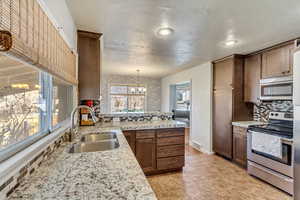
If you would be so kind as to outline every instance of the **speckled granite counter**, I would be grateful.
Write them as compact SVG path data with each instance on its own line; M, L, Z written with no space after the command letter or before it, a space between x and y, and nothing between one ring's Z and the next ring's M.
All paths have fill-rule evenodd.
M233 127L234 126L237 126L245 128L247 128L252 125L262 125L267 123L256 121L235 121L237 122L232 122Z
M49 159L40 166L40 168L29 177L24 180L10 196L9 199L44 200L101 200L115 200L119 199L134 200L155 200L156 197L144 174L137 161L120 129L116 128L103 128L101 124L97 124L97 126L80 128L80 133L83 134L96 131L106 131L114 129L118 133L117 135L120 145L118 149L100 152L82 153L71 154L67 152L72 144L68 143L63 145L55 152L51 155Z
M169 128L174 128L185 127L187 123L171 120L166 120L164 121L147 121L129 122L110 122L98 123L97 126L102 127L116 127L121 129L122 130L137 130L150 129Z

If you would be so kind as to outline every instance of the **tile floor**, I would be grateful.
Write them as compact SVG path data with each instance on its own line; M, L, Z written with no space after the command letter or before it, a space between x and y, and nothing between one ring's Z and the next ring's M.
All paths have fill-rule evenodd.
M245 170L222 158L214 155L209 155L203 154L195 150L191 147L187 146L186 151L186 161L185 166L182 172L177 172L153 176L149 176L148 179L159 200L292 200L292 197L277 189L259 180L248 175Z

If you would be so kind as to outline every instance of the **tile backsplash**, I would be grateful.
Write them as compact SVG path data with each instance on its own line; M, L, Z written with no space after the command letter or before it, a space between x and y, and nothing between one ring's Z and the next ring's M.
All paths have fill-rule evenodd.
M41 165L44 161L48 160L49 156L64 143L65 143L70 140L69 139L69 132L65 132L62 136L58 138L47 146L44 150L30 160L25 163L23 167L6 180L3 184L0 185L0 199L2 200L6 199L14 192L17 187L19 187L23 180L27 177L34 173ZM30 197L24 197L24 199L28 199Z
M286 112L293 112L293 102L291 101L264 101L254 105L254 120L258 121L262 121L264 122L268 121L269 112L271 111Z
M100 114L97 116L100 120L102 122L111 122L115 120L120 121L147 121L166 120L171 120L172 118L173 113L171 112L147 112L143 113L129 113L111 114Z

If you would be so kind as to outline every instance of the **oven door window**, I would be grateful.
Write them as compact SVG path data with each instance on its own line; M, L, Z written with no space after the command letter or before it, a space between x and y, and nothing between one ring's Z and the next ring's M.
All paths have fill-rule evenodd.
M288 96L292 96L293 94L293 88L292 84L288 83L287 84L283 84L269 85L265 85L261 86L261 95L265 97Z
M279 162L284 164L291 165L291 163L292 157L291 159L292 152L291 152L292 150L291 145L286 144L282 144L282 159L278 158L268 154L262 152L256 151L252 149L253 154L254 153L268 158Z

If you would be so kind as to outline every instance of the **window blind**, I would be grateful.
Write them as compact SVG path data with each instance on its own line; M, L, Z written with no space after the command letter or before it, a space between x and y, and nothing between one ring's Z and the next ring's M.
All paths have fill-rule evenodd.
M0 0L0 31L9 31L12 36L12 48L5 52L24 61L34 65L41 69L61 78L70 83L77 84L76 73L76 56L68 46L55 27L49 19L36 0Z

